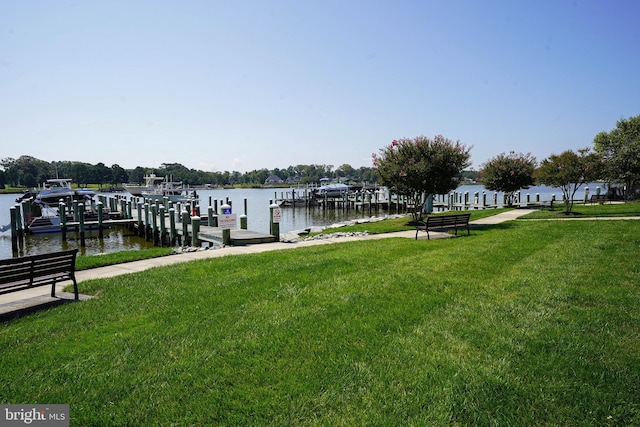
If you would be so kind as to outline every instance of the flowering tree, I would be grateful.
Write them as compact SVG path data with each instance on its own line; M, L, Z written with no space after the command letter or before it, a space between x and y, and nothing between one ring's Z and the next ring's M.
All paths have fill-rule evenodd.
M545 185L561 188L564 198L565 210L565 214L569 214L573 206L573 198L577 190L582 184L590 182L600 178L603 172L603 164L600 156L594 153L590 153L588 147L575 152L568 150L558 155L552 155L548 158L542 161L540 166L536 172L536 176L539 182Z
M512 151L508 155L504 153L492 158L481 166L481 171L485 188L494 191L499 191L505 193L508 205L512 207L516 192L521 189L526 189L535 184L533 174L537 163L535 158L530 153L524 154L520 153L516 153Z
M372 154L373 164L383 185L387 186L391 192L408 197L409 204L413 207L411 212L414 220L420 219L428 196L447 193L457 187L458 183L456 178L464 168L470 165L470 154L468 149L458 141L454 142L439 135L431 139L424 136L419 136L413 139L404 138L393 141L388 145L380 149L378 154Z

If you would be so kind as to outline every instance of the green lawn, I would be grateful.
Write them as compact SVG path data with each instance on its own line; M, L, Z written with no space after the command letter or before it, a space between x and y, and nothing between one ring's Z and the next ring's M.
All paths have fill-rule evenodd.
M548 219L574 217L590 217L594 218L607 217L634 216L640 216L640 203L637 202L593 204L589 203L585 204L574 204L572 211L572 215L566 216L564 204L560 202L555 205L553 209L547 208L539 210L521 218L528 219Z
M158 257L171 255L174 253L173 248L167 248L155 247L142 250L123 251L104 254L79 256L76 259L76 270L83 270L117 264Z
M157 426L176 425L315 425L331 426L412 425L640 425L640 270L636 265L640 250L640 221L514 221L473 231L469 237L437 240L386 239L343 243L198 261L114 278L80 283L81 292L100 295L91 301L64 305L2 325L0 336L0 400L4 403L70 403L72 425Z

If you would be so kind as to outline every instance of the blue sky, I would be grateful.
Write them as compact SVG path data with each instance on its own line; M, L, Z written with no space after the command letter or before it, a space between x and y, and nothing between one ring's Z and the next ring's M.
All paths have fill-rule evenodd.
M176 163L207 171L244 171L304 164L371 166L371 154L397 138L439 134L472 147L473 168L504 151L530 152L540 160L554 153L590 146L596 133L613 129L619 119L640 115L640 1L605 1L496 1L366 1L352 0L136 1L0 0L0 158L28 155L47 161L66 160L132 167Z

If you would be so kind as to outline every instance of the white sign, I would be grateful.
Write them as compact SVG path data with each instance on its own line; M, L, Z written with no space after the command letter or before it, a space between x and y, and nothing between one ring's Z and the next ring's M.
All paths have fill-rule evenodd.
M281 222L282 212L281 208L278 207L273 209L273 223L279 223Z
M218 217L218 225L220 229L232 229L237 228L237 214L223 214Z

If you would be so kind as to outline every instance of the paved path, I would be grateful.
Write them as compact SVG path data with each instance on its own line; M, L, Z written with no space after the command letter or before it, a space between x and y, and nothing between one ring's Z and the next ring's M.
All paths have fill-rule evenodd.
M367 240L397 237L415 239L416 234L415 230L408 230L399 232L327 239L321 240L305 240L294 243L275 242L242 246L230 246L218 249L205 250L115 265L76 272L76 277L78 282L99 278L107 278L146 270L151 268L202 259L244 254L248 254L326 244L334 244L349 241ZM57 284L56 293L60 298L50 298L50 287L44 286L23 291L0 295L0 319L9 318L24 311L32 310L36 307L58 304L74 297L73 295L62 292L63 288L72 282L68 281ZM479 226L497 224L515 219L534 211L529 209L516 209L473 221L469 224ZM435 232L430 234L432 239L452 237L447 233L439 233ZM423 239L427 238L426 234L421 233L418 238ZM89 297L80 296L85 299Z

